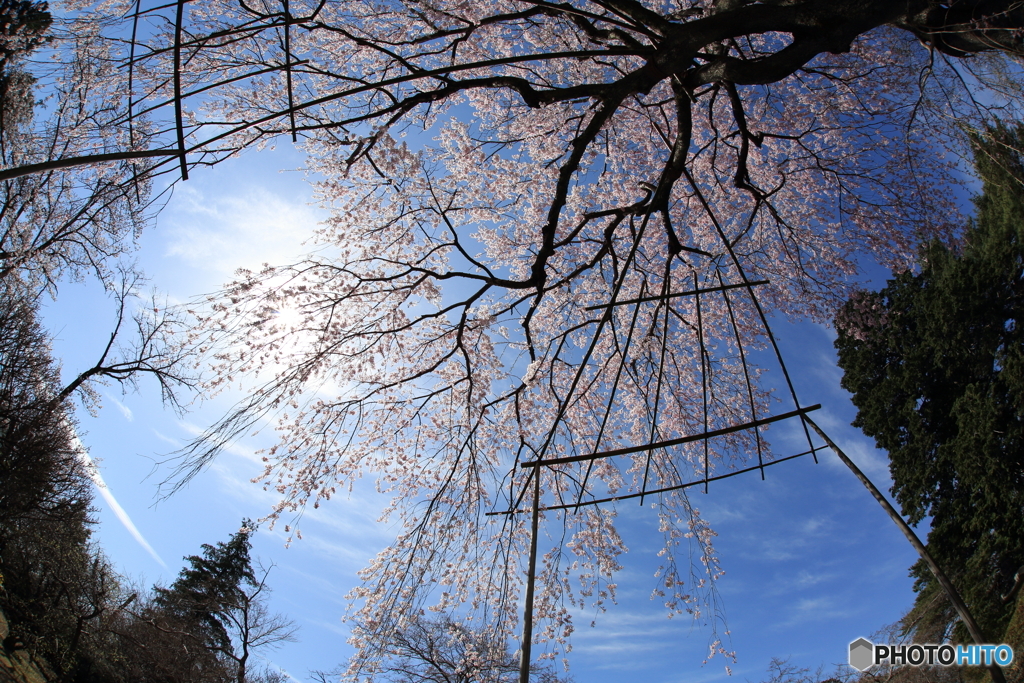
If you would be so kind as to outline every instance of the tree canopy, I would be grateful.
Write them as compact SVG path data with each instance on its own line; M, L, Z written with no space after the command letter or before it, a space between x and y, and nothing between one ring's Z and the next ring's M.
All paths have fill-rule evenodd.
M26 0L3 0L0 4L0 138L6 137L5 133L20 127L31 117L34 101L32 87L35 79L18 66L18 60L45 42L45 34L52 21L45 2L30 2Z
M952 240L963 225L954 200L956 152L967 149L958 121L980 121L979 91L1010 113L1020 110L1018 71L1006 56L1020 53L1021 8L1013 2L634 2L368 2L221 5L170 10L134 81L151 102L195 102L185 117L163 107L163 149L180 153L151 167L176 173L287 134L302 139L321 199L333 208L306 261L243 274L206 308L196 343L219 351L211 390L251 377L251 393L187 452L186 468L201 466L228 440L277 415L282 441L266 454L265 485L282 493L275 516L324 502L366 472L395 497L389 513L402 522L400 537L365 572L358 619L373 631L360 655L372 662L406 617L429 605L444 612L469 604L484 623L511 630L535 558L541 638L559 641L572 631L570 605L614 600L617 557L626 548L614 524L614 497L655 501L665 537L663 599L669 609L703 614L699 598L719 571L710 532L681 487L740 466L762 464L772 452L761 420L803 411L768 328L768 311L827 319L850 291L857 260L865 251L899 270L911 264L920 240ZM688 537L698 546L697 563L676 562L676 545ZM537 528L558 529L535 554ZM545 507L543 526L525 511Z
M844 370L843 386L851 391L859 413L854 423L889 453L894 495L912 524L931 517L928 549L951 575L990 639L998 640L1011 613L1001 598L1013 584L1015 572L1024 564L1024 524L1024 326L1024 126L996 124L974 138L976 167L984 187L975 202L977 212L958 248L932 242L923 249L917 271L904 271L879 292L858 294L845 306L837 319L839 363ZM955 614L923 565L914 567L920 593L908 623L927 641L944 635L955 622Z
M0 280L0 479L5 483L0 489L0 553L19 532L19 526L29 519L48 518L52 520L84 518L89 507L88 480L79 461L80 449L74 430L74 420L67 404L60 396L61 388L59 375L50 356L48 339L37 319L36 305L26 286L15 278Z
M162 173L180 175L287 134L303 143L320 197L335 213L317 233L309 259L241 275L203 309L194 344L217 355L209 391L247 380L250 394L183 454L186 478L229 442L270 417L278 419L282 442L266 454L265 485L282 494L275 517L320 504L367 473L392 495L401 535L364 573L359 619L372 633L360 655L371 662L406 619L428 604L443 612L466 603L498 631L513 629L527 571L540 585L534 610L546 623L542 638L558 640L571 633L570 605L613 600L622 541L614 524L615 497L656 501L665 537L662 596L669 609L700 614L699 597L719 571L710 532L682 488L743 465L762 466L772 457L766 424L804 413L769 328L769 312L828 319L847 294L864 252L900 270L910 264L920 240L953 240L963 226L955 204L956 154L966 150L964 130L991 110L1021 112L1019 64L1024 7L1012 0L693 0L495 0L358 0L339 4L310 0L143 4L75 1L74 34L99 38L76 43L66 62L103 65L81 76L81 126L72 126L64 147L31 146L0 175L6 181L87 168L126 194L110 206L112 233L89 232L56 250L17 253L47 273L81 270L88 254L115 252L141 210L145 182ZM677 545L689 537L699 546L696 563L676 562ZM540 523L539 506L553 538L537 555Z

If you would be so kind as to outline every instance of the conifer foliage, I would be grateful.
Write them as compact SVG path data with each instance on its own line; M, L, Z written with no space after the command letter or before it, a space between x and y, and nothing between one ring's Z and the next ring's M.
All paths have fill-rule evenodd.
M250 528L244 527L226 543L217 543L216 547L204 543L202 556L193 555L185 558L190 566L182 569L178 577L169 588L157 588L155 604L184 620L195 622L206 646L214 649L230 647L229 622L225 612L242 599L245 586L254 587L257 582L252 570L249 552L251 545L249 541Z
M170 623L172 628L185 631L207 651L227 663L229 670L234 670L236 683L246 683L249 660L254 650L293 640L295 629L291 622L278 615L270 614L265 604L269 590L265 581L270 570L254 571L250 557L250 537L256 526L249 520L244 520L241 529L226 542L219 542L215 545L204 544L202 555L185 557L188 567L183 568L169 588L155 588L154 613L158 619Z
M843 381L859 410L855 423L889 453L894 495L913 524L931 517L928 548L953 579L989 638L998 639L1010 615L1000 596L1012 586L1014 574L1024 560L1024 285L1024 126L995 124L974 138L976 167L984 190L975 200L977 216L968 226L961 249L930 243L921 254L918 272L902 272L878 293L861 293L850 300L837 318L839 363L845 372ZM945 635L955 624L955 613L922 562L912 569L920 592L907 625L927 640Z

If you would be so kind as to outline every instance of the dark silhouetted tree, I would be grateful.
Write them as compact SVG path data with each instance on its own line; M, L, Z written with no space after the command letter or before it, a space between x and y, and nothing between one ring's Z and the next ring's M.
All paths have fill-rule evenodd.
M16 278L0 279L0 482L0 553L10 538L17 535L18 521L29 517L58 519L65 515L78 518L89 505L89 483L81 464L72 419L63 401L57 398L62 390L59 374L49 354L49 340L37 319L35 302L26 287Z
M228 661L236 683L247 683L252 652L293 640L296 629L290 621L268 611L266 603L270 593L267 581L270 568L253 568L249 553L251 546L249 538L256 528L246 519L241 529L226 542L219 542L215 545L204 544L202 555L185 558L189 564L169 588L156 588L155 608L172 617L171 622L192 635L204 648Z
M848 302L837 319L839 362L845 373L842 383L852 394L859 411L854 423L889 453L894 495L912 524L932 517L927 547L950 574L989 638L998 640L1010 614L1001 597L1013 584L1015 573L1024 561L1024 161L1024 126L995 124L974 138L976 167L984 188L975 201L977 214L967 230L962 247L954 250L933 241L922 251L918 272L904 271L878 293L861 293ZM906 623L927 641L944 636L956 622L956 614L928 570L919 562L913 569L920 594Z
M8 137L12 131L20 128L31 119L34 104L33 87L36 79L21 67L20 60L47 41L46 33L52 22L47 3L24 0L0 0L0 141Z

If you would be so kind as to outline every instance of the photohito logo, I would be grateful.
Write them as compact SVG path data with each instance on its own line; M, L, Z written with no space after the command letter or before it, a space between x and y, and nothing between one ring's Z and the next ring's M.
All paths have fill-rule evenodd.
M1012 664L1014 657L1013 649L1006 644L994 645L911 644L907 645L888 645L874 644L864 638L859 638L849 644L849 665L861 672L865 671L873 665L887 663L893 665L909 665L913 666L934 665L949 666L953 665L980 666L989 666L993 663L1003 667Z

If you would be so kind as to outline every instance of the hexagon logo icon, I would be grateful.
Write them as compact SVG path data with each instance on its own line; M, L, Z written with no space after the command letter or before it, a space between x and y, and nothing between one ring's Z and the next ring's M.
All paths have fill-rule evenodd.
M849 662L850 666L862 672L871 667L873 663L874 645L869 641L862 637L850 643L849 648Z

